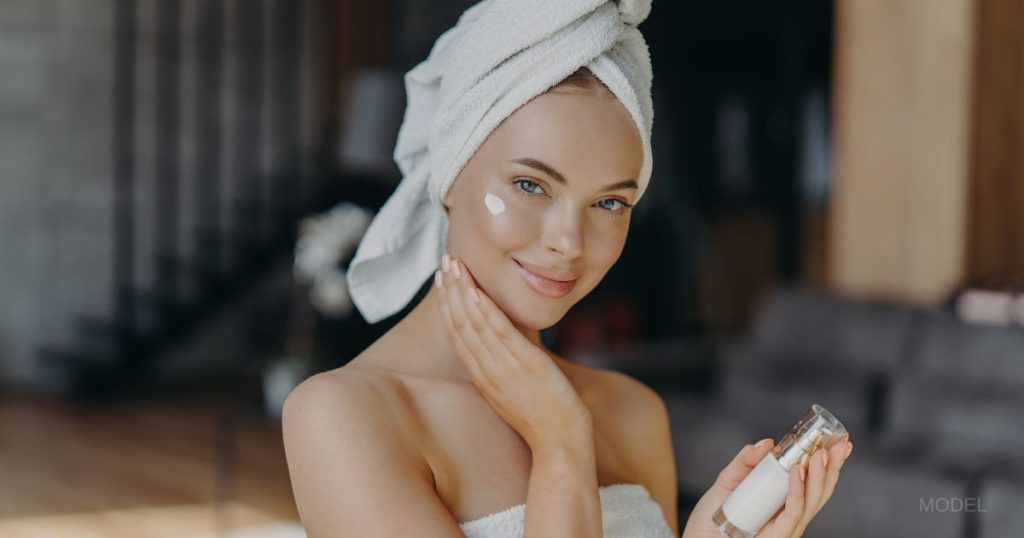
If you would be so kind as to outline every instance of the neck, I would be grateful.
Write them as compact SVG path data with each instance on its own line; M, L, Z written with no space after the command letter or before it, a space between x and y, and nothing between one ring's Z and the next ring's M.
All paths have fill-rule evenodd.
M432 285L427 294L416 307L396 325L394 329L397 337L407 342L416 342L417 353L415 357L410 357L407 363L402 365L403 369L412 370L420 374L458 379L467 382L472 382L472 376L462 359L456 353L455 348L448 338L440 308L441 295L438 289ZM540 334L538 330L520 326L512 323L528 341L547 352L540 339Z

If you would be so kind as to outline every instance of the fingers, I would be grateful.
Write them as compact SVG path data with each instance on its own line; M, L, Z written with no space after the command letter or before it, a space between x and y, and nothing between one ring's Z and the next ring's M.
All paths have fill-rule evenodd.
M453 283L455 279L453 272L454 268L452 264L448 262L446 270L441 270L435 278L435 287L439 286L441 296L440 303L446 331L456 350L457 354L467 367L477 382L491 382L482 363L488 351L472 328L465 311L462 299L458 294L458 290Z
M504 312L495 304L491 298L474 284L471 275L468 279L464 276L456 281L466 280L466 306L475 305L498 341L500 341L500 348L495 341L496 354L503 350L512 356L528 362L536 351L536 346L525 337L512 323ZM470 275L464 264L446 254L446 259L453 265L458 264L460 274ZM479 297L479 302L474 300ZM475 292L476 297L472 297Z
M806 469L799 463L791 468L789 475L789 490L783 510L775 519L773 537L789 537L794 535L805 511L805 501Z
M840 471L853 445L847 441L838 444L826 452L822 450L816 451L805 467L798 464L791 469L789 480L789 492L783 509L763 530L767 536L779 537L801 536L809 524L828 500L833 492Z
M461 275L456 281L456 286L463 302L463 306L468 317L472 328L485 347L489 350L491 360L511 359L508 348L495 331L493 324L484 313L484 309L492 307L494 312L500 313L483 291L475 286L472 278L464 264L452 258L449 263L456 265ZM483 303L486 298L487 304Z
M764 439L753 445L746 445L734 458L719 474L716 480L715 485L723 486L730 490L734 490L739 484L753 469L773 447L773 439Z
M460 334L455 330L448 304L442 294L442 298L439 302L443 322L448 338L452 343L458 357L466 364L467 368L475 378L481 375L478 363L464 343ZM435 273L435 286L440 287L442 277L440 272Z
M827 469L829 463L836 468L836 462L829 461L829 454L827 450L817 450L810 459L806 473L803 514L797 526L796 532L800 535L819 510L825 486Z
M824 490L818 506L818 510L829 500L833 492L841 470L853 447L852 443L846 441L835 445L831 450L829 456L830 465L828 468L824 482Z

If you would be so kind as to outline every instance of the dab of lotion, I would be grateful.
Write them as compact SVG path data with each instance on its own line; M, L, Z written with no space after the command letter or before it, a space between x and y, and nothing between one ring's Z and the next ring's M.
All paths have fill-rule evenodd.
M486 206L492 215L496 216L505 211L505 203L501 198L489 192L485 196L484 200Z

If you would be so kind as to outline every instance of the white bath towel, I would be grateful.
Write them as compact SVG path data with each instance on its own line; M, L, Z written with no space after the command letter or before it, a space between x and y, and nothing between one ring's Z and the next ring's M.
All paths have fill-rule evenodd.
M636 483L620 483L598 488L604 538L673 538L673 533L659 504L654 500L644 485ZM460 527L467 538L522 538L525 528L525 504L520 504L468 522L460 523Z
M636 26L649 15L652 0L484 0L464 11L455 26L438 37L427 59L404 75L408 103L393 155L404 178L371 223L350 264L347 277L351 298L368 322L376 322L401 310L438 267L446 246L448 221L441 203L449 187L484 140L508 115L585 65L619 98L634 120L642 139L644 162L638 179L637 201L642 196L652 172L650 141L653 119L651 95L652 72L647 44Z

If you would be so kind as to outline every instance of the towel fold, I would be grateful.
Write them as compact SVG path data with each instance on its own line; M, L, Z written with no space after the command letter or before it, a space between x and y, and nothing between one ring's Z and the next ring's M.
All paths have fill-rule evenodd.
M488 135L507 117L535 97L543 93L585 65L615 94L634 120L642 140L644 159L638 181L637 201L645 190L652 170L650 139L653 121L651 94L652 72L647 44L637 27L650 13L651 0L483 0L463 12L456 25L438 37L427 59L404 75L408 103L393 155L404 178L374 218L359 245L346 275L352 300L368 322L374 323L401 310L438 267L446 245L448 220L441 203L449 187Z

